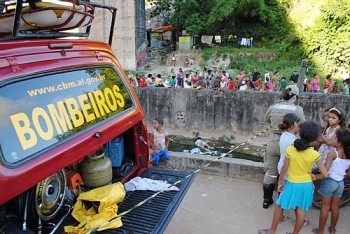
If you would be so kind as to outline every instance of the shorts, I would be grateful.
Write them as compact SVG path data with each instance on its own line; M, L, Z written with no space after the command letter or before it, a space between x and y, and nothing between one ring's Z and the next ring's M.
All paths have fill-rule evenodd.
M331 178L325 178L327 179L323 179L321 182L320 188L318 192L322 195L320 196L329 197L335 196L338 197L342 197L342 196L344 189L344 181L337 181Z
M153 163L156 164L158 164L160 160L160 159L164 158L165 159L169 159L169 152L166 150L162 150L158 153L155 151L152 152L153 159Z

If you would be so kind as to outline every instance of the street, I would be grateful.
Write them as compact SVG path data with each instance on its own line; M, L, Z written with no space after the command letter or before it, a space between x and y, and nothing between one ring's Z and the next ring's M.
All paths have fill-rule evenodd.
M274 204L268 210L262 209L262 185L259 183L226 177L198 174L196 178L168 226L165 232L167 234L173 234L177 233L186 234L192 234L197 233L203 234L208 233L223 234L227 233L234 234L256 234L258 229L267 228L270 226L274 209ZM349 216L350 218L350 205L340 209L340 215L337 230L337 234L348 234L350 231ZM312 233L312 229L317 227L319 214L319 210L311 208L309 212L310 224L303 227L301 234L307 234ZM280 224L276 233L284 233L293 231L294 211L286 211L288 219ZM331 219L329 215L327 227Z

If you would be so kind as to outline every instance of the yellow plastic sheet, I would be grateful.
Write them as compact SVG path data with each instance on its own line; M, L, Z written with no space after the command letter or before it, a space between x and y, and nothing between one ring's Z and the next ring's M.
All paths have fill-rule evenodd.
M79 226L65 226L64 228L65 232L70 233L76 233L80 234L87 233L100 225L105 223L112 218L117 214L118 208L117 204L124 200L125 194L124 185L119 182L114 184L108 185L91 190L80 194L75 205L73 209L72 216L79 222ZM117 228L122 226L122 222L120 217L119 217L98 229L99 231L107 229ZM87 210L85 208L83 201L100 202L98 209L98 214L93 207Z

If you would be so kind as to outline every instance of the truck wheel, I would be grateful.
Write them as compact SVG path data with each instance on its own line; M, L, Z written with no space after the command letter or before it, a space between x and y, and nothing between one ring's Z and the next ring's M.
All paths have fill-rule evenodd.
M29 226L35 230L38 225L38 220L47 221L52 219L61 209L65 199L66 193L66 174L64 170L60 170L60 171L50 176L39 183L34 187L22 194L17 197L15 205L17 210L17 214L20 221L24 221L24 217L27 217L27 221Z
M47 221L53 218L61 208L63 204L65 198L66 190L66 174L64 170L62 170L40 182L36 187L35 200L35 206L37 213L41 220Z

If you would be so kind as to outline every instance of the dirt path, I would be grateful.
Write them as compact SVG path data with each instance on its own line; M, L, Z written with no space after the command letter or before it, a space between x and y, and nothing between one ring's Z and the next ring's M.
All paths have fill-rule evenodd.
M226 177L198 174L164 233L169 234L177 233L192 234L232 233L237 234L256 234L258 229L267 228L270 226L274 209L274 204L268 209L262 209L262 193L261 183ZM337 233L342 234L349 233L349 223L350 207L340 209L339 221L337 225ZM318 224L319 211L311 207L309 214L310 223L302 228L300 234L309 234ZM293 230L294 213L291 211L285 211L288 219L279 225L277 233L285 233ZM326 227L328 227L330 222L330 218L328 218ZM273 199L278 197L276 192Z

